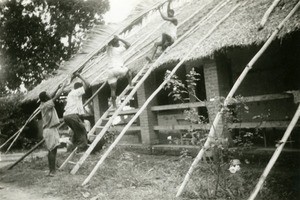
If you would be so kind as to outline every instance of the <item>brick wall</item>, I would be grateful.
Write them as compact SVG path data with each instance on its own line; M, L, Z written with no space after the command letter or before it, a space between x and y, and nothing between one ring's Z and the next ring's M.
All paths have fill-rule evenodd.
M217 100L221 95L219 78L217 77L219 76L218 72L218 68L216 63L215 60L207 60L204 65L203 67L204 71L205 84L207 100L207 108L209 116L209 121L212 125L212 123L219 109L218 105ZM217 126L216 130L216 134L218 135L222 135L223 130L223 126L221 121Z
M153 129L153 126L157 124L157 119L155 113L154 114L151 110L152 105L157 105L157 103L156 96L149 104L145 110L143 111L139 117L139 121L141 129L141 139L143 144L148 144L146 145L154 144L158 143L157 135ZM148 98L156 88L155 89L156 84L152 84L156 82L154 73L152 73L141 86L138 90L137 93L138 104L140 108Z

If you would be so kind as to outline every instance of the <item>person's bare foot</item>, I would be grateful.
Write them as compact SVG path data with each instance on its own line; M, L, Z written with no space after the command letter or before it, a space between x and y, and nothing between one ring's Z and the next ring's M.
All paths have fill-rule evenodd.
M54 177L55 175L55 173L53 172L49 172L49 174L47 174L47 177Z

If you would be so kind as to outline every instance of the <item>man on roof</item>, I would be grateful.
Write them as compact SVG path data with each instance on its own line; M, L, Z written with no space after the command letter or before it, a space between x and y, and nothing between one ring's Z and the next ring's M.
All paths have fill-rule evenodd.
M49 172L48 176L52 177L55 173L56 169L56 160L57 148L60 143L59 141L60 137L58 132L57 127L60 123L55 107L54 102L54 100L58 98L62 92L66 82L64 83L58 87L53 98L52 98L44 91L39 94L40 105L39 107L41 112L43 124L43 137L45 141L46 146L48 150L48 158Z
M76 147L77 145L77 152L81 152L86 150L87 148L87 132L84 124L81 118L81 116L85 114L85 111L83 107L82 97L85 93L89 86L88 82L78 73L74 73L74 77L78 77L83 82L78 82L74 83L74 87L69 93L67 96L67 102L65 107L65 111L63 115L64 121L70 128L73 131L72 142Z
M123 54L131 45L130 43L122 39L117 36L114 36L114 39L108 43L107 54L109 59L109 63L110 67L108 71L108 76L107 81L110 87L111 91L111 96L113 107L116 108L116 98L117 80L122 77L126 76L128 80L128 83L131 87L132 74L131 70L124 66Z
M147 57L146 58L149 62L153 62L153 60L157 51L158 47L161 47L163 51L174 43L177 38L177 30L178 20L173 16L175 16L175 12L172 8L171 10L171 0L168 0L167 12L167 16L163 14L161 10L159 9L160 14L162 18L163 19L167 22L166 23L163 27L163 31L161 41L154 44L154 50L153 54L151 58Z

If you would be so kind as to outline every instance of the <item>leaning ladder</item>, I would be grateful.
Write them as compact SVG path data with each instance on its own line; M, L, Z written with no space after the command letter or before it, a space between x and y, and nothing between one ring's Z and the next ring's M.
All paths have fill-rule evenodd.
M93 134L96 130L98 128L102 128L102 129L98 135L97 135L92 143L72 169L70 173L75 174L93 150L104 135L109 129L115 118L122 110L131 99L137 90L142 84L145 80L150 74L153 68L151 64L146 64L133 79L132 82L133 86L127 86L122 93L118 96L117 101L124 97L126 97L125 99L118 108L109 119L105 126L100 126L103 121L103 120L107 120L107 118L112 108L112 106L108 109L95 124L88 134L89 135ZM76 148L70 155L64 162L60 167L59 169L63 169L66 165L68 163L75 163L70 161L70 160L74 157Z

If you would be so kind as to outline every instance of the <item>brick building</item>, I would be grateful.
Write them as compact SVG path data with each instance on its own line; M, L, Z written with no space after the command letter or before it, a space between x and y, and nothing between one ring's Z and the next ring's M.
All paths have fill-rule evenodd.
M185 54L198 41L202 39L211 28L235 7L239 6L225 21L191 53L176 74L182 82L186 84L186 75L193 68L201 75L195 90L198 99L190 98L190 102L180 103L173 100L167 90L161 90L151 102L127 132L123 139L122 143L130 146L149 147L153 150L167 148L170 143L178 147L193 146L190 136L186 137L189 130L202 130L204 134L209 130L211 123L219 108L215 103L219 99L226 96L243 69L297 2L296 0L284 1L276 7L263 29L259 31L257 26L265 12L272 2L271 0L228 1L208 0L195 1L177 0L173 5L179 22L178 31L178 37L183 39L164 56L151 74L138 90L134 98L129 105L132 109L122 111L122 115L127 117L114 126L111 131L119 132L129 120L163 81L166 70L171 70L181 59L185 58ZM229 134L232 139L237 135L257 131L260 136L253 141L257 147L274 147L276 143L281 137L296 109L295 99L289 91L299 92L300 88L299 77L300 51L299 12L297 12L287 23L276 39L253 67L235 95L240 95L243 102L250 111L235 112L233 120L225 126L221 123L217 130L220 135ZM145 55L150 54L154 39L159 40L163 23L158 13L154 12L138 26L132 28L121 35L133 44L126 55L127 64L136 74L146 62ZM106 81L107 63L105 53L101 52L88 62L81 74L93 85L94 92ZM25 101L36 99L39 91L46 90L64 78L66 74L74 70L74 66L86 58L81 52L60 68L57 76L44 82L28 94ZM107 85L93 101L95 122L107 110L110 93ZM206 118L205 123L198 123L192 124L185 120L184 110L193 108L197 113ZM286 146L293 148L300 148L299 131L299 123L291 136L291 143ZM102 42L97 35L85 45L83 51L89 53L96 48L94 44ZM118 80L118 93L120 94L127 84L126 80ZM103 26L96 26L89 35L94 36L98 29L103 29ZM184 34L194 28L196 29L188 35ZM132 15L127 22L135 18Z

